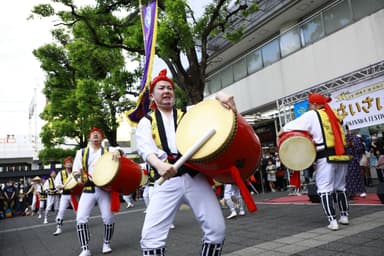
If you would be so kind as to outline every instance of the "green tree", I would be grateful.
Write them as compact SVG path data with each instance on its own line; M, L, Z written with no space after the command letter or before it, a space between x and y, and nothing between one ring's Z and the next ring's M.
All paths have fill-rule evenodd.
M45 45L34 51L34 55L40 60L42 69L46 71L47 77L43 91L47 98L47 103L40 117L47 122L42 129L41 138L48 152L56 152L50 150L65 143L65 138L70 138L76 141L75 146L82 147L87 144L87 136L91 127L96 126L104 130L107 138L111 145L116 145L117 115L133 107L134 103L127 98L135 84L140 72L129 73L124 67L124 59L120 49L113 49L89 46L81 36L81 28L76 28L76 37L72 39L62 30L54 30L53 35L58 43Z
M201 17L196 18L192 10L185 0L159 0L159 22L156 53L167 65L177 85L183 89L187 96L188 103L193 104L202 101L205 83L206 71L210 54L208 47L208 40L219 33L225 33L228 39L234 41L239 40L244 33L241 27L233 31L227 29L231 26L231 17L238 15L246 16L257 10L257 5L253 3L249 4L243 0L217 0L206 6L205 11ZM84 40L95 45L112 49L123 49L129 54L143 54L142 32L139 16L139 1L115 0L95 0L95 6L79 8L73 0L51 0L56 3L60 3L67 9L63 11L58 11L48 4L35 6L33 13L44 17L55 16L62 21L58 24L72 30L78 23L87 28L87 33L83 29ZM143 0L143 5L149 1Z
M144 54L141 21L139 14L139 1L115 0L96 0L93 6L77 6L75 0L51 0L55 7L50 4L41 4L34 7L31 18L35 15L42 17L54 17L58 20L52 33L57 43L45 45L34 51L35 56L40 60L42 68L48 73L44 91L49 101L41 116L48 123L43 127L42 140L48 151L65 142L64 136L75 139L79 146L85 146L87 133L91 126L98 126L104 130L111 145L116 145L116 115L132 108L134 104L128 100L127 95L135 93L136 79L142 74L140 69L130 73L125 70L126 59L138 59ZM235 41L242 37L242 28L228 32L232 15L248 15L256 10L256 4L248 5L243 1L217 0L207 6L203 15L196 20L193 12L185 0L159 0L158 32L156 53L167 65L176 83L181 89L176 92L181 97L177 105L195 104L203 99L206 71L210 54L208 47L208 40L219 33L226 33L228 39ZM235 8L229 8L230 3L234 4ZM143 4L149 2L143 0Z

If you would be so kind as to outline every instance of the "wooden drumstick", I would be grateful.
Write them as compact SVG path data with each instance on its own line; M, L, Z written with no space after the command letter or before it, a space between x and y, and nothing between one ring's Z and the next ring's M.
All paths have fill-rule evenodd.
M217 131L213 128L210 130L205 134L194 144L190 147L184 155L173 164L173 166L176 171L187 161L204 145L216 132ZM157 181L158 184L160 185L166 180L162 177L160 177Z

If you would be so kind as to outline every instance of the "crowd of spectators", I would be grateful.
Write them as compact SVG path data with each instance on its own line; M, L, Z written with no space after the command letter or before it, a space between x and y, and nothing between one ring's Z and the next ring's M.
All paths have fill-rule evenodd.
M33 195L29 191L31 187L32 182L30 178L26 179L21 177L19 180L8 179L6 183L0 185L0 219L3 219L7 217L20 216L25 215L32 202Z
M351 132L355 136L347 135L351 140L347 147L349 150L350 154L354 153L354 161L351 161L349 170L347 176L347 188L349 191L349 197L352 198L355 194L362 197L366 196L365 187L372 186L372 175L377 175L377 182L384 182L384 138L375 134L369 136ZM306 185L314 181L314 169L311 167L305 170L299 172L300 179L298 188L292 180L297 173L293 170L287 169L280 161L277 148L264 151L259 165L254 174L247 182L250 192L263 193L291 190L293 186L298 191L305 192ZM0 219L16 216L22 216L31 214L31 208L33 196L31 189L33 180L30 178L21 178L18 180L9 179L5 184L0 184ZM142 191L139 189L134 195L133 200L141 200ZM356 178L356 174L363 180L363 184L358 185ZM355 143L362 144L359 147ZM353 147L357 152L353 152Z

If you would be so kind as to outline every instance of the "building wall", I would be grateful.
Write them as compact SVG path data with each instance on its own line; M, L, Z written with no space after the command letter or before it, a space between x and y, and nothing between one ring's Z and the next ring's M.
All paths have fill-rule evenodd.
M383 31L384 23L384 10L381 10L328 36L321 40L292 54L277 62L237 82L222 90L235 96L238 108L240 112L247 112L255 108L275 101L280 98L333 79L359 69L384 60L384 35Z

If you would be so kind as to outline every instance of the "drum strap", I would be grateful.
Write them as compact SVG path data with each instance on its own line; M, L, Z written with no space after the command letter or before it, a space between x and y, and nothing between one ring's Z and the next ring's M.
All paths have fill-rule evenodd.
M94 193L95 191L95 187L93 186L84 186L83 191L81 192L86 193Z
M65 169L63 170L61 170L61 180L62 184L65 184L68 178L68 175ZM69 190L63 189L63 193L61 194L69 195L71 192L71 190Z
M158 131L160 139L161 146L163 150L167 153L168 157L168 162L172 164L176 162L177 159L181 157L180 153L175 155L171 152L168 145L167 140L165 129L161 113L160 111L155 111L154 113L156 120L156 124ZM185 164L178 170L176 176L180 176L186 173L187 173L192 177L193 177L199 172L189 167ZM186 112L178 111L174 108L173 113L175 131L177 129L177 125L179 121L180 121L185 113ZM149 115L145 116L152 122L152 117Z
M316 153L316 159L319 159L330 156L331 155L335 155L335 149L333 148L326 148L326 149L319 151Z
M316 156L316 160L319 159L326 157L328 157L336 154L335 149L336 148L326 148L320 151L317 151Z
M48 179L49 187L48 194L50 195L54 195L56 194L53 178L51 177L49 178Z
M164 125L161 113L160 111L155 111L155 115L157 124L157 127L159 131L160 139L163 150L169 155L173 154L170 151L167 141ZM175 131L177 128L177 119L178 121L177 115L177 111L175 108L173 111L173 115Z

